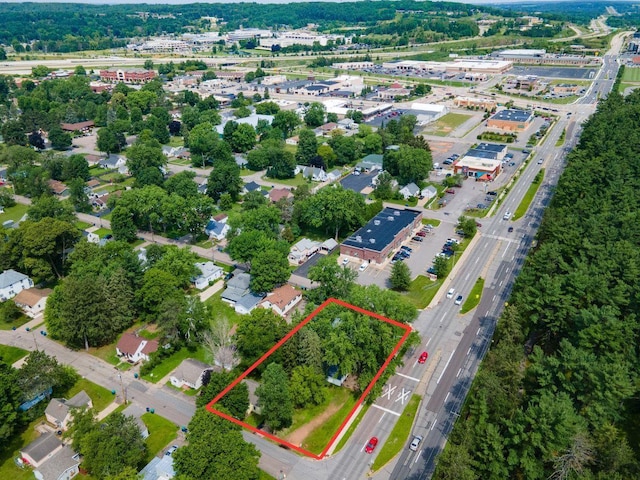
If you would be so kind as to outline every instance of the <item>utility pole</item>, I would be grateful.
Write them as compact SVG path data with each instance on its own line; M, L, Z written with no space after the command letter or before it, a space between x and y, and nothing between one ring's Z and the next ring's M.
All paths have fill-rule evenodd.
M124 405L126 405L127 404L126 389L125 390L123 383L122 376L119 372L118 375L120 381L123 397Z

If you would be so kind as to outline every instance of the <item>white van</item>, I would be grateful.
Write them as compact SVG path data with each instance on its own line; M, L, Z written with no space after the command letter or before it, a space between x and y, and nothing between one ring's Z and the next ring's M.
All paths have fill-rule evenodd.
M446 297L449 299L453 298L455 291L454 287L453 289L452 287L447 293Z

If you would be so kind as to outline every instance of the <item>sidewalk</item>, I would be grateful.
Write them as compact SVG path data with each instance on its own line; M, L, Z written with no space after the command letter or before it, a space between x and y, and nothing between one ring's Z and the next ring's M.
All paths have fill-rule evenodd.
M199 293L200 300L203 302L210 298L212 296L216 293L224 288L224 281L220 280L218 281L217 281L211 286Z

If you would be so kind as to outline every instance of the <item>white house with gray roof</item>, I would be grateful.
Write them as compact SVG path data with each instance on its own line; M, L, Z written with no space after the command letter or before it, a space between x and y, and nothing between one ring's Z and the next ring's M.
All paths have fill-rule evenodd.
M66 430L73 417L72 409L77 408L92 408L93 405L91 399L84 390L67 400L63 398L53 398L49 403L45 411L45 416L47 421L58 429L62 430Z
M197 289L201 290L209 286L210 282L213 282L222 277L223 273L223 269L212 262L208 261L209 262L197 263L194 265L202 272L191 280L194 285Z
M407 199L411 197L416 197L420 195L420 188L413 182L406 185L399 190L399 193L406 199Z
M193 389L199 389L202 385L203 378L206 371L214 370L216 368L195 359L187 358L178 366L170 377L171 384L177 388L183 388L187 387Z
M0 276L0 301L4 301L14 297L23 290L26 289L32 288L34 285L33 281L26 275L12 269L4 270Z

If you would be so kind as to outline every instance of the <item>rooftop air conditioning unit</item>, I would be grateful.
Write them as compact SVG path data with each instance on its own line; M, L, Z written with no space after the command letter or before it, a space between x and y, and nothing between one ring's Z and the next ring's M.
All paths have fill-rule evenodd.
M374 219L374 225L378 226L379 224L380 226L380 220L376 219L375 221Z
M387 219L389 221L394 221L394 217L392 216L388 216Z
M356 235L356 242L361 243L362 243L362 237L358 235L357 237Z
M369 240L371 244L375 244L375 238L372 238Z
M400 216L400 212L399 210L395 210L394 213L395 216Z

